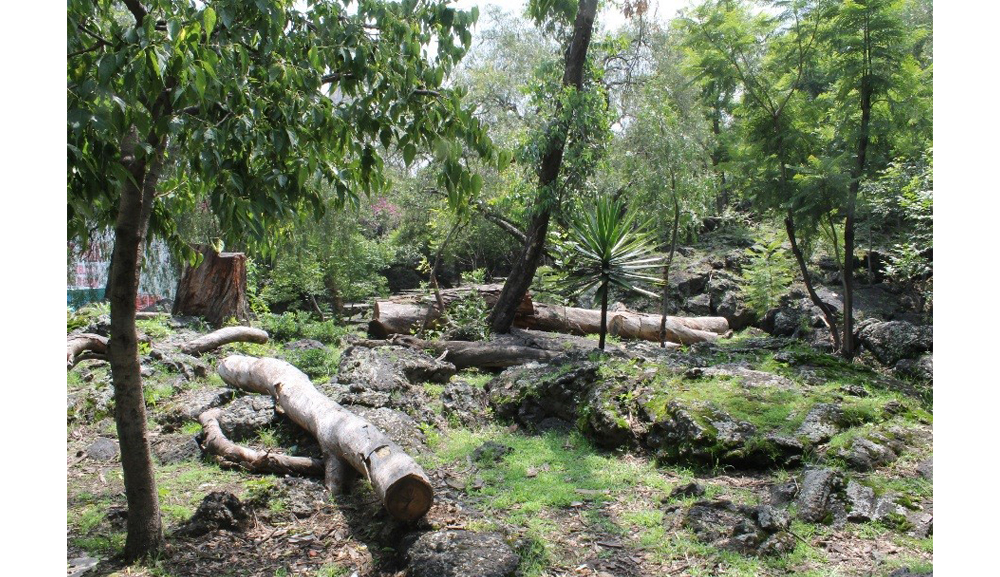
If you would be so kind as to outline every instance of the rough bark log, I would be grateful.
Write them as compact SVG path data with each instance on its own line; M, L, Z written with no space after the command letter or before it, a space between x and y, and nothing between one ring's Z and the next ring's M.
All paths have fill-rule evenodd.
M505 283L497 304L491 311L488 320L492 332L496 334L508 333L515 321L518 307L529 288L545 249L545 238L553 209L558 207L558 197L552 194L560 172L568 133L566 123L554 122L547 132L548 145L541 159L538 172L538 193L523 247ZM572 38L567 49L562 85L566 87L575 87L578 92L583 90L583 73L596 15L597 0L581 0L578 5ZM560 101L554 114L558 118L562 112Z
M189 315L202 317L210 324L219 328L229 317L244 321L248 316L248 306L246 294L246 256L242 253L217 253L212 247L203 245L198 249L205 257L197 267L187 267L179 280L172 312L175 315Z
M369 325L369 333L376 338L382 338L394 334L411 334L421 327L426 319L428 328L437 328L441 313L435 303L435 297L419 296L402 296L374 302L373 319ZM440 296L446 310L450 304L468 295L472 290L476 290L484 300L488 307L494 307L502 288L501 284L492 284L441 290ZM531 313L532 305L530 294L525 294L518 309L519 313Z
M473 342L469 341L446 341L438 340L430 341L408 336L399 336L388 341L357 341L361 346L378 346L384 344L396 344L405 345L416 349L432 351L444 360L453 364L459 370L471 367L483 369L502 369L531 362L547 362L565 351L555 352L533 347L486 341Z
M271 358L258 359L242 356L229 356L219 363L218 372L226 383L245 390L271 395L287 416L315 436L322 447L327 460L327 482L336 489L345 473L345 463L371 481L376 494L391 515L397 519L412 521L424 515L433 502L433 489L423 469L383 433L366 420L353 414L318 391L305 374L286 362Z
M534 315L521 315L515 318L515 326L532 329L583 335L600 333L601 311L597 310L534 303ZM666 328L666 340L680 344L690 344L695 342L712 341L729 331L728 321L722 317L667 317ZM659 333L662 315L639 313L624 311L615 311L610 313L610 334L625 338L659 341Z
M186 354L197 355L234 342L248 342L260 344L267 343L269 336L267 332L257 328L241 326L234 326L220 329L195 339L181 346L181 351Z
M67 370L73 368L82 358L82 354L89 351L101 355L106 355L107 349L108 339L100 335L87 333L69 335L67 338Z
M299 457L260 451L237 445L224 436L218 420L223 411L217 408L206 411L200 415L198 420L202 426L204 435L201 444L204 450L218 457L225 463L238 466L250 472L257 473L291 474L305 476L324 476L325 466L322 460L305 457Z
M523 307L514 320L514 327L554 332L568 333L582 336L600 333L601 311L533 302L526 296L522 304L531 306L530 311ZM383 338L392 334L408 334L414 332L420 325L430 305L388 301L377 301L374 310L374 318L369 324L369 331L373 336ZM668 316L666 320L665 337L667 341L679 344L688 344L714 340L730 331L728 321L723 317L678 317ZM662 315L657 315L624 311L614 311L609 313L610 334L624 338L658 341ZM648 328L655 324L655 329Z

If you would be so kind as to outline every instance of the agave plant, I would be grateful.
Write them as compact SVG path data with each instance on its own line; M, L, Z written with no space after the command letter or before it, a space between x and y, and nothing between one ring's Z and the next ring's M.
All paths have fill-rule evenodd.
M569 236L563 246L569 271L567 282L576 295L597 287L596 297L601 301L601 320L599 348L604 350L607 326L608 291L611 285L656 298L656 294L642 288L638 284L645 283L656 285L662 282L659 278L645 274L645 270L664 266L661 259L652 255L655 244L655 236L649 228L649 222L636 225L636 214L634 210L625 211L622 202L604 196L597 201L594 213L586 214L572 222Z

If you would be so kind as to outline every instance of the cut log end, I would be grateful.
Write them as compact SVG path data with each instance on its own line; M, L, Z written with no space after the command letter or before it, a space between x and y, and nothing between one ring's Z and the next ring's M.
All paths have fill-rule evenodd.
M405 521L413 521L422 517L428 512L433 502L433 490L427 480L415 474L411 474L400 478L387 489L384 502L386 508L393 517Z

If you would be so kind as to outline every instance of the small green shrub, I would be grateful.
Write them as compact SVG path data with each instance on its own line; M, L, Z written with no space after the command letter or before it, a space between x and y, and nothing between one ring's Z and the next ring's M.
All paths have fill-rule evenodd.
M743 278L746 282L745 289L748 304L758 315L762 315L768 310L777 305L778 297L787 290L793 279L794 261L783 246L783 239L779 235L772 233L745 250L750 262L743 268Z

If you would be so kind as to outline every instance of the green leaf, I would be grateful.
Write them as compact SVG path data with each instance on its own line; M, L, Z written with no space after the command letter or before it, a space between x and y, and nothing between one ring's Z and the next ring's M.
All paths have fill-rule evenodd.
M116 66L115 58L113 54L107 54L101 58L98 67L98 79L100 84L105 85L114 73Z
M403 149L403 153L404 161L407 167L411 165L417 151L416 146L411 143L406 145Z
M202 15L203 19L203 23L206 35L206 42L209 41L217 21L216 11L210 6L205 8Z
M181 29L181 22L175 18L171 18L167 23L167 27L168 37L172 40L176 40Z

